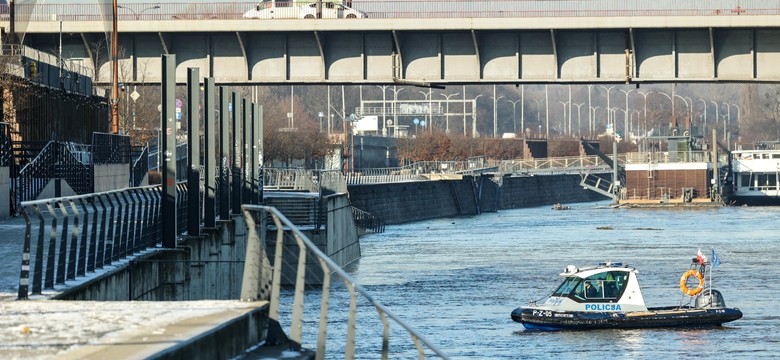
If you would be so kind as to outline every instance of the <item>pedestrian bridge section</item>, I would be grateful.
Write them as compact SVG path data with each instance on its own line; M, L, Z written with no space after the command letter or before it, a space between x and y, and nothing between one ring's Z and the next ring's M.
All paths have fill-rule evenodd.
M475 83L632 83L678 81L780 81L780 28L777 15L747 15L728 13L715 16L594 16L396 19L375 18L355 19L289 19L273 20L239 19L215 20L119 21L119 53L120 83L156 83L160 81L160 54L177 54L177 82L184 82L187 67L198 67L221 84L408 83L421 85ZM28 24L25 44L41 49L58 49L59 33L63 34L62 52L65 56L97 70L100 79L110 79L110 63L105 50L105 25L102 21L36 21Z

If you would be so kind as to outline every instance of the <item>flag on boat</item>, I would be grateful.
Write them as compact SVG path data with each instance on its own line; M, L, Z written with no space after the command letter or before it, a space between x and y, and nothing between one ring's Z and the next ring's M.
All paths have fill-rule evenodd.
M699 248L697 252L697 258L696 256L697 263L701 265L705 264L706 260L707 260L705 256L703 254Z
M714 249L713 248L711 255L713 269L716 269L720 264L720 259L717 255Z

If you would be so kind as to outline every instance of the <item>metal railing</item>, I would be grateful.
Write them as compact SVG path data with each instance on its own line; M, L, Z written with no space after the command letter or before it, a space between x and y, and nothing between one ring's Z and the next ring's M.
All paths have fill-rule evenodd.
M73 190L80 195L92 192L92 172L90 166L83 163L71 152L71 148L66 143L51 141L43 148L38 155L21 169L14 184L17 204L22 202L36 199L51 179L64 179Z
M10 124L4 122L0 122L0 167L8 167L13 159L13 146L11 138L11 129Z
M383 233L385 228L385 224L377 217L367 212L352 206L352 212L355 223L357 227L376 233Z
M367 355L356 354L355 343L358 311L368 308L358 305L358 296L369 303L382 325L382 358L387 359L390 354L403 358L412 358L411 352L415 352L418 358L435 357L444 359L448 358L443 352L373 297L323 252L277 209L268 206L252 205L243 205L242 209L248 228L248 245L245 259L246 264L241 295L242 300L254 300L266 291L258 279L271 279L269 319L280 324L280 308L282 304L282 272L289 269L294 279L294 290L292 294L291 319L288 336L298 350L303 343L303 333L309 329L303 325L317 323L316 350L316 359L325 359L327 351L326 346L329 323L328 319L331 284L331 277L342 280L349 294L349 313L346 326L345 348L338 355L348 359L363 358ZM310 270L307 265L315 268L321 275L320 285L316 288L320 298L319 314L304 321L304 303L306 283ZM275 251L273 255L273 266L271 274L264 274L265 257L259 232L270 230L275 232ZM411 343L406 346L399 345L391 351L390 344L390 335L397 333L391 331L391 321L411 338ZM284 267L283 255L286 240L297 251L297 260ZM360 330L361 336L367 336L368 330ZM309 256L315 257L316 262L306 261ZM373 312L361 314L361 318Z
M131 181L130 183L132 187L136 187L141 185L141 183L149 171L148 161L149 155L149 148L147 144L141 152L135 159L131 165Z
M610 167L602 159L597 156L584 156L580 157L556 157L533 159L522 159L506 161L502 162L499 168L500 172L506 174L544 174L577 173L585 171L607 171ZM621 161L621 156L618 156L618 161Z
M68 280L74 280L148 248L156 246L160 241L160 216L161 186L149 186L91 194L22 202L21 211L26 223L26 227L18 296L19 299L27 299L30 294L41 294L44 289L54 289L55 285L63 285ZM33 223L36 219L37 236L34 241Z
M365 14L369 19L400 18L483 18L542 17L603 17L626 16L690 16L775 15L780 14L780 0L714 0L703 3L695 0L625 1L594 0L588 1L553 0L544 1L530 0L498 0L476 1L442 0L404 0L374 1L348 0L343 3ZM123 5L118 14L118 21L206 20L243 19L244 13L255 8L259 2L198 3L136 3ZM97 4L17 4L15 8L17 17L37 21L105 21L110 15L110 9ZM0 5L0 21L8 21L8 5ZM315 1L295 2L296 6L304 7L310 5ZM302 14L291 12L289 17L296 18Z
M677 163L700 162L712 162L712 153L709 151L667 151L665 152L641 152L627 153L623 155L625 159L625 163L636 163L640 164L647 163Z
M303 169L291 169L269 168L263 168L263 190L294 191L319 192L317 184L310 171Z

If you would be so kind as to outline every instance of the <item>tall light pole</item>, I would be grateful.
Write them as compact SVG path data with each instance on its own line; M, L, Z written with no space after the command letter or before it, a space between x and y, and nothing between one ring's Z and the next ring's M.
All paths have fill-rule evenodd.
M589 130L588 128L589 135L591 138L593 137L592 132L593 134L592 127L593 118L592 109L592 98L591 96L592 84L587 84L588 90L588 124Z
M643 130L641 130L645 132L647 131L646 127L647 121L647 98L652 92L652 91L645 93L644 93L637 91L637 93L643 96L644 100L644 108L643 113L644 123L645 125ZM639 128L638 123L637 121L637 128Z
M683 97L677 94L673 94L674 96L675 97L680 98L685 103L686 107L686 111L687 113L689 117L691 113L691 109L686 99Z
M397 107L398 93L404 89L405 88L399 88L398 89L396 85L393 85L393 88L389 90L393 91L394 95L393 102L393 114L394 126L397 126L398 124L397 111Z
M716 130L719 123L719 106L717 102L715 101L709 101L714 105L716 113L715 115L716 123Z
M375 85L382 90L382 136L385 137L387 136L386 119L386 89L390 86L384 85ZM361 105L362 107L362 103L361 101Z
M515 134L517 134L517 130L516 105L517 103L522 101L522 99L517 99L519 100L514 101L507 99L505 100L513 104L513 110L512 114L513 118L513 130Z
M615 86L606 87L606 86L601 85L599 86L607 92L607 99L606 108L608 109L607 114L607 124L611 123L610 114L609 108L610 109L611 109L610 104L610 93L611 91ZM614 124L613 126L613 132L614 130Z
M539 110L542 104L542 99L535 99L531 100L533 101L537 104L536 109L536 118L539 123L540 128L542 123L539 112ZM539 133L539 137L541 137L541 130Z
M735 123L736 121L736 128L739 129L740 119L740 110L739 106L735 104L731 104L731 106L733 106L737 108L737 112L736 113L737 117Z
M459 95L459 93L456 93L452 94L448 94L450 95L444 94L439 94L444 97L445 97L447 101L446 105L445 122L445 133L449 134L450 133L449 126L449 105L450 97Z
M581 107L586 104L584 103L573 103L573 105L577 107L578 123L578 128L577 126L578 132L578 137L582 137L581 124Z
M546 123L545 128L546 135L546 139L549 140L549 102L548 85L545 85L545 103Z
M625 124L624 125L624 132L626 136L628 136L629 126L628 105L629 107L629 97L630 93L634 92L635 90L633 89L626 91L622 89L618 89L625 94L625 106L624 110L625 114L624 119Z
M704 111L703 112L704 116L703 117L703 127L704 135L706 135L707 117L707 103L706 101L702 99L697 99L702 102Z
M467 132L466 107L466 86L464 85L462 86L463 102L463 134L465 138L467 136Z
M589 115L590 113L592 120L593 118L593 123L591 124L592 128L589 128L589 133L590 139L594 139L596 131L595 120L596 110L601 107L600 106L597 106L593 107L589 107Z
M472 137L476 138L478 134L477 131L476 120L477 122L476 116L477 112L477 108L476 103L477 105L477 99L482 96L484 95L482 94L476 96L473 100L473 104L472 119Z
M503 98L503 96L496 97L496 85L493 85L493 95L491 98L493 101L493 137L496 138L497 136L497 101Z
M521 93L521 131L524 135L525 133L524 120L524 85L522 84L520 85ZM525 138L525 134L523 137Z
M654 91L650 93L654 93L662 95L666 97L670 100L672 107L672 116L673 120L675 118L674 111L674 102L673 98L664 92L662 91Z
M566 127L566 119L567 119L566 115L567 105L569 102L559 101L563 108L563 118L562 129L565 130L561 132L564 133L565 133Z
M111 114L111 130L113 134L119 134L119 129L118 116L119 106L118 69L118 7L117 0L112 0L112 31L111 44L112 78Z
M728 103L724 102L722 102L722 105L725 105L727 111L727 115L726 116L728 124L729 126L730 124L730 107ZM725 140L725 135L727 131L727 124L725 121L724 124L724 138Z
M422 94L423 94L426 100L428 100L429 104L429 109L428 107L429 112L427 124L429 128L429 132L432 132L432 129L434 124L432 116L432 88L427 92L421 91L417 91Z

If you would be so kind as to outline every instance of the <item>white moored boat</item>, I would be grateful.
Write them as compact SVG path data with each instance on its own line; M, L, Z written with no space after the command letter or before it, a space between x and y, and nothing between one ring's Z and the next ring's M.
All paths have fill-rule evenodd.
M693 327L718 326L742 317L742 312L735 308L726 308L722 295L718 291L708 287L704 277L707 272L709 264L701 256L693 259L693 264L680 280L680 286L684 294L690 297L687 306L680 302L678 306L658 307L646 307L637 278L637 269L617 263L602 263L595 267L580 269L572 265L568 266L561 275L565 280L549 295L538 301L533 301L527 306L516 308L511 315L512 319L523 324L525 328L535 330L594 329L605 328ZM698 280L698 287L689 289L687 283L690 278Z
M732 152L732 169L734 177L733 190L727 199L729 204L738 205L780 205L780 184L779 180L780 164L780 150L738 150Z

